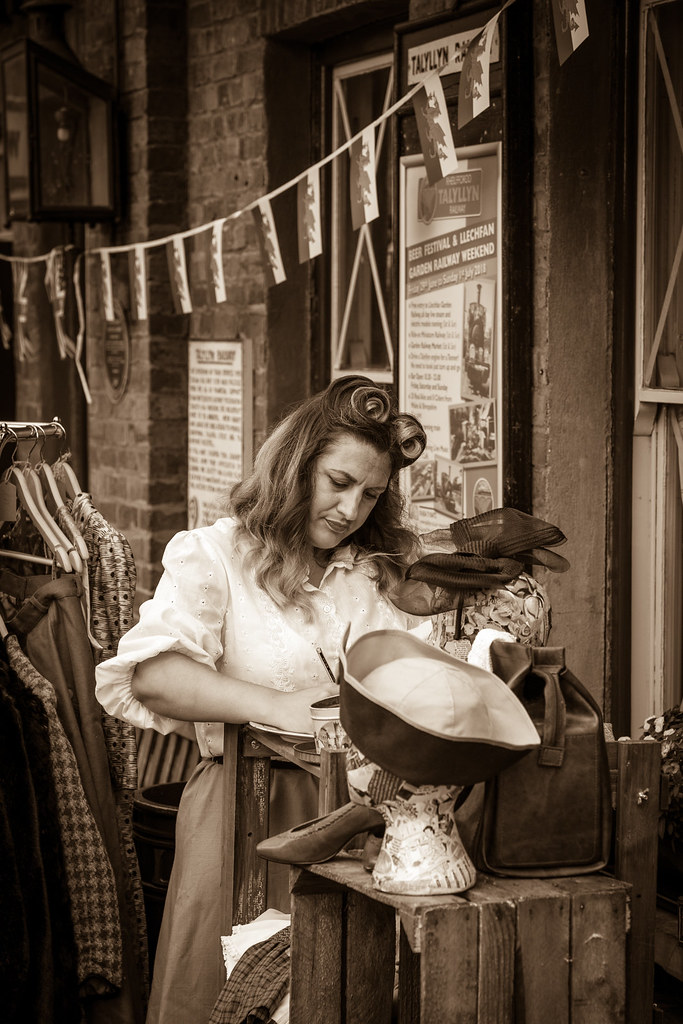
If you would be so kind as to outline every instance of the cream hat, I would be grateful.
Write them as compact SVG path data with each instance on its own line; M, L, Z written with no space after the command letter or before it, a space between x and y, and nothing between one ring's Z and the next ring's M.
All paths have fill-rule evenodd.
M518 698L500 678L488 671L458 659L404 631L387 629L370 632L361 637L341 656L340 691L340 723L354 744L367 758L413 785L442 784L470 785L493 776L541 742L537 730Z

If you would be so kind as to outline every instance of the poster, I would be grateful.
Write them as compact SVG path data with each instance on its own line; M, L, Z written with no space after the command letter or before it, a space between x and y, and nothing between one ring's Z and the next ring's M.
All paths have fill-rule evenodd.
M501 344L500 309L501 251L499 147L495 145L458 150L458 170L430 187L422 157L405 157L401 164L400 332L399 345L402 410L414 414L424 425L429 443L423 457L404 474L411 518L419 533L446 526L453 521L500 505L502 477L500 456Z
M188 529L208 525L225 514L225 503L230 490L251 469L252 407L251 384L251 342L245 341L192 341L189 346L188 455Z

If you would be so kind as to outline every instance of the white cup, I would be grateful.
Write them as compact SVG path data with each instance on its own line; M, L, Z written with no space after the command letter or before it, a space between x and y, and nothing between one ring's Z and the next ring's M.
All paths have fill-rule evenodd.
M316 750L319 755L323 748L337 750L344 749L349 745L349 741L340 723L340 709L339 696L336 695L316 701L310 705L310 713L313 725Z

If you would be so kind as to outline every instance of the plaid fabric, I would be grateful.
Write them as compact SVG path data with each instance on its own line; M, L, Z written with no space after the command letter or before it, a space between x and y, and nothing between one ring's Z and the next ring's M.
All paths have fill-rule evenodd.
M94 505L88 493L77 494L66 512L82 535L89 552L87 568L90 599L90 628L95 639L101 644L102 650L92 652L96 663L115 654L121 637L134 622L133 605L136 587L136 569L133 553L125 536L107 521ZM125 900L132 925L136 959L145 992L149 990L149 966L147 928L141 877L134 842L132 823L134 795L138 785L137 743L134 726L113 717L101 709L102 723L116 806L117 822L124 873Z
M40 700L47 714L52 771L55 783L59 826L63 845L66 885L69 895L77 957L78 980L82 984L94 978L104 979L114 990L122 984L122 943L117 894L112 867L100 833L83 790L74 752L57 716L55 690L51 683L40 674L21 650L17 637L11 634L4 639L10 665L23 684Z
M241 956L227 980L214 1006L209 1019L209 1024L267 1024L285 995L290 982L290 927L287 926L262 942L254 944Z

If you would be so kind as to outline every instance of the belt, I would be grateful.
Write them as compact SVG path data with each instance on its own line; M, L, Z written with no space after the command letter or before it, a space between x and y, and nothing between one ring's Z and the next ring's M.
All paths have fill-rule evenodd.
M271 767L277 768L292 769L299 770L299 765L286 759L273 754L270 758L271 763ZM202 758L203 761L215 763L223 766L224 760L223 754L219 756L206 756Z

